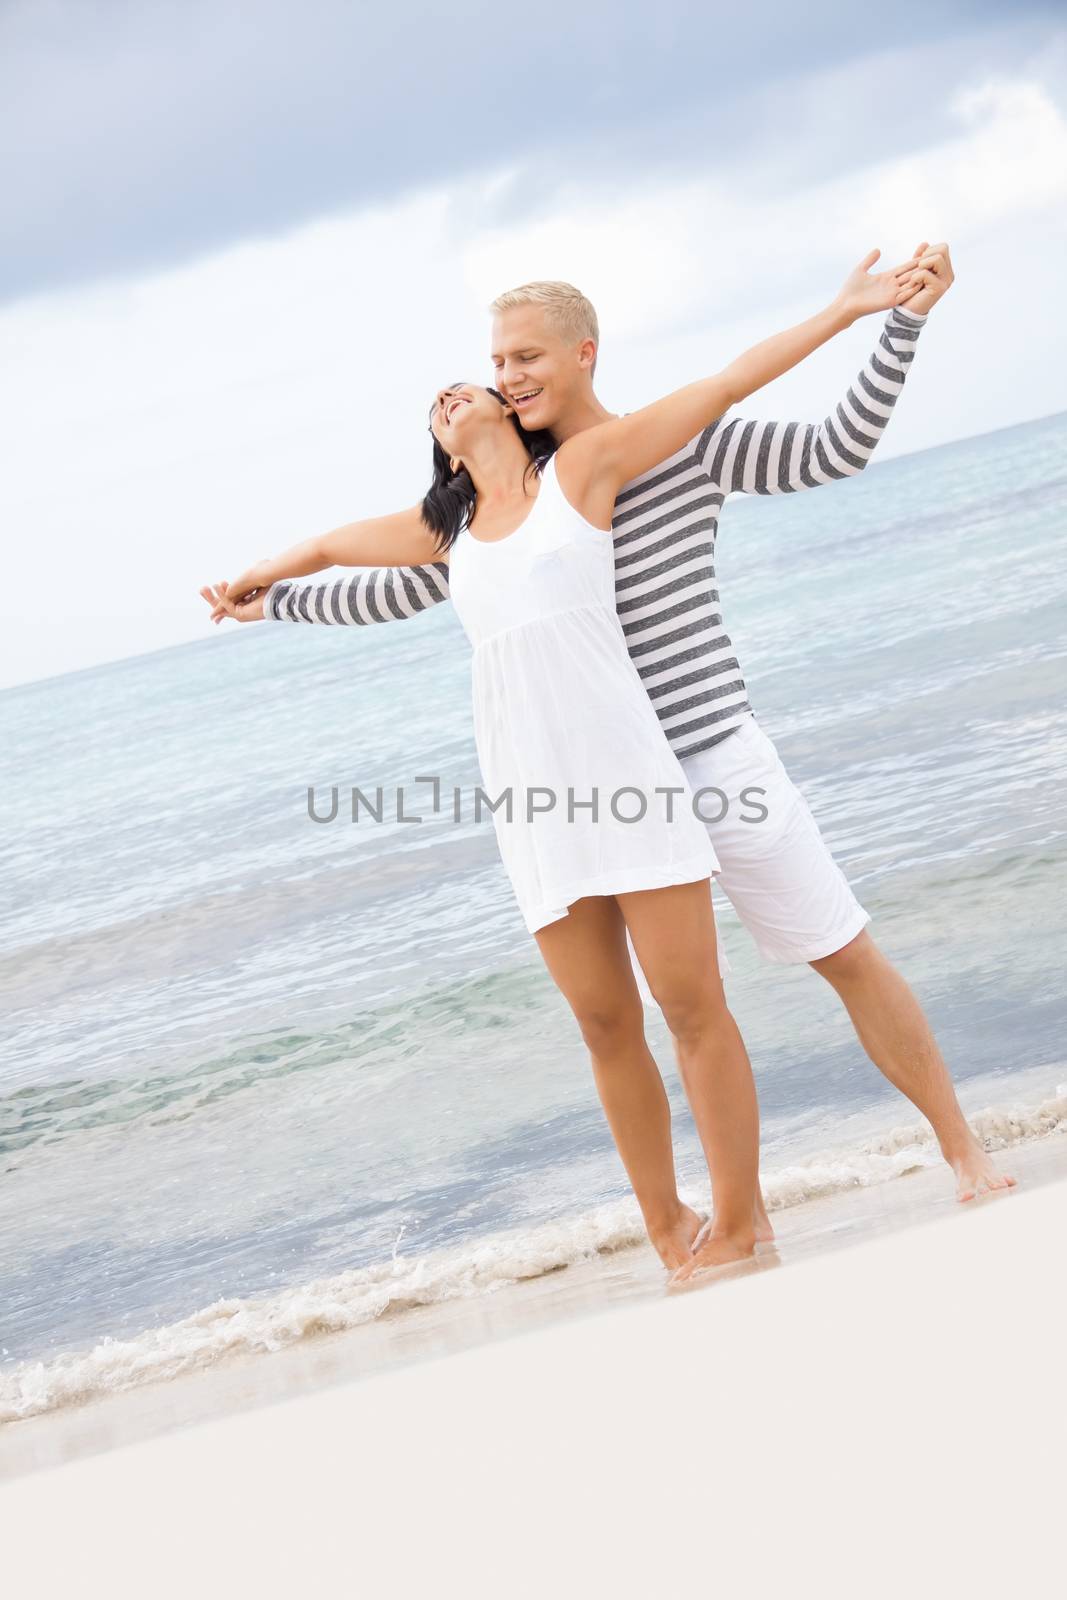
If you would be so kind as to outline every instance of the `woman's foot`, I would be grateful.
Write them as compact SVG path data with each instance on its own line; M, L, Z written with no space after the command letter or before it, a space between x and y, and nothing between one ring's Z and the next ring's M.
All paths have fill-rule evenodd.
M677 1216L664 1226L648 1229L650 1241L668 1271L673 1271L689 1260L694 1242L704 1225L705 1219L689 1206L679 1202Z
M755 1237L757 1243L769 1243L775 1240L775 1232L766 1210L762 1194L760 1191L754 1209Z
M774 1242L776 1235L765 1208L761 1194L754 1207L753 1215L755 1244L769 1244ZM692 1250L697 1250L714 1225L713 1217L705 1221L692 1243Z
M729 1266L754 1257L756 1240L754 1228L750 1227L735 1233L716 1232L713 1223L701 1230L700 1236L686 1261L673 1272L668 1285L674 1286L686 1283L699 1274L714 1268Z

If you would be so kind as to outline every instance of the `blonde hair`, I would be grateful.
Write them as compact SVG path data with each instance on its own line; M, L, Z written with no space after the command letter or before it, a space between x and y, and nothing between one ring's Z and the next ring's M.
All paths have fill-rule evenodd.
M599 327L596 312L591 302L574 286L568 282L553 280L542 280L528 283L502 293L488 307L493 314L527 305L538 305L543 308L546 320L552 329L564 339L577 343L587 338L592 339L599 351ZM597 359L594 355L593 370Z

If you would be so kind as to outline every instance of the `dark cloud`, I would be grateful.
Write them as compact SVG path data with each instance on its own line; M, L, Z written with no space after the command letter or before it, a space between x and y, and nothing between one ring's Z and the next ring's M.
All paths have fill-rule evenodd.
M628 165L729 163L742 148L784 173L799 157L803 138L774 117L780 89L800 72L828 69L893 45L942 42L997 22L1000 6L965 0L939 6L901 0L887 13L826 0L731 7L678 0L630 6L617 0L544 0L523 12L493 0L457 0L443 8L375 0L373 4L285 0L27 0L0 9L0 299L103 275L140 271L345 207L509 162L522 164L523 178L498 204L519 209L572 173L578 152L603 179L622 185ZM908 85L898 82L870 113L891 146ZM835 156L842 163L872 134L869 125L843 127ZM929 137L935 107L900 135L910 144ZM1038 25L1059 8L1036 3L1013 18Z

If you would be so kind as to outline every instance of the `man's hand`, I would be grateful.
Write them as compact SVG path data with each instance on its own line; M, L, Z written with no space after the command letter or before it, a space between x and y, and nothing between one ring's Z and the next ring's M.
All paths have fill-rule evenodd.
M941 242L932 245L924 241L915 249L916 263L908 280L912 290L911 296L901 303L906 311L925 315L948 290L954 282L954 275L947 243Z
M914 257L891 270L874 273L870 270L881 254L880 250L874 248L850 273L834 303L834 308L847 324L865 315L885 310L902 303L916 290L910 280L918 265L918 258Z
M199 590L200 594L212 607L211 621L218 623L228 616L240 622L263 620L266 589L259 589L236 602L231 596L231 585L224 581L213 587L206 585Z

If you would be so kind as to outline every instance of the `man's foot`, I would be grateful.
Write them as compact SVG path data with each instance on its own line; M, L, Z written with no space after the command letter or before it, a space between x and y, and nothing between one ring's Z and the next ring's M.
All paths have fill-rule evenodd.
M689 1206L679 1202L678 1217L664 1229L649 1229L649 1238L664 1265L669 1271L673 1271L690 1260L693 1243L704 1225L705 1219Z
M1016 1186L1017 1181L1014 1176L999 1171L990 1156L978 1140L972 1136L960 1155L944 1154L956 1177L957 1183L957 1199L961 1202L969 1201L982 1194L1006 1190Z
M698 1274L715 1268L729 1266L754 1257L756 1240L753 1228L739 1234L715 1233L712 1223L711 1231L701 1230L701 1237L685 1262L674 1271L669 1280L670 1286L686 1283Z

